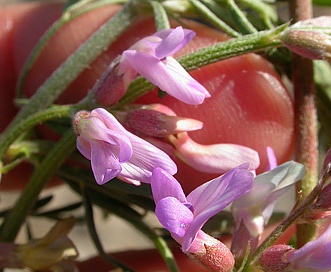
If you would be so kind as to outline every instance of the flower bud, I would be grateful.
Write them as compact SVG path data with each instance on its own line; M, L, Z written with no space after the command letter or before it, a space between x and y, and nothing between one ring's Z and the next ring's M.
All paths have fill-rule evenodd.
M176 116L169 116L165 114L158 111L146 109L139 109L137 110L129 111L126 116L125 123L128 127L149 136L158 137L163 137L168 135L175 134L186 131L191 131L201 129L203 125L203 123L197 120Z
M286 261L283 256L287 253L292 251L296 249L284 244L281 245L275 245L268 248L262 253L260 257L259 262L264 271L273 272L280 272L285 271L285 270L289 264L290 263Z
M115 105L125 93L125 89L123 83L123 76L118 73L118 66L120 58L116 58L108 67L93 87L92 92L97 103L102 106L106 107L108 106Z
M200 263L211 271L226 272L232 271L235 262L232 254L230 250L223 243L216 239L201 231L200 231L197 236L189 251L188 255L194 258ZM196 247L200 248L197 252L191 253L191 251Z
M329 35L317 31L290 29L282 36L282 40L284 44L287 48L293 52L306 58L313 59L319 59L331 61L331 41Z

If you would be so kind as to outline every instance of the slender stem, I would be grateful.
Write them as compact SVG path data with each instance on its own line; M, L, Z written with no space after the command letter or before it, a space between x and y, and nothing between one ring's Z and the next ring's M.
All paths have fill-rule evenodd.
M73 4L65 10L59 20L55 21L43 36L39 40L38 44L34 47L27 60L25 64L17 82L17 90L16 97L23 97L23 86L26 78L29 72L35 63L44 48L57 31L63 27L63 26L77 17L87 12L96 8L111 4L119 4L123 2L119 0L99 0L101 1L93 2L80 1L77 3Z
M75 135L72 129L69 129L57 143L49 152L40 165L33 174L27 186L15 204L10 212L6 217L1 227L0 236L1 241L9 242L14 240L18 232L26 217L29 213L39 194L45 185L68 156L75 148Z
M157 31L158 31L171 28L170 27L170 24L166 11L160 2L154 1L149 2L151 3L153 10L154 14L154 18L156 26Z
M95 225L93 208L91 199L88 192L87 188L85 188L84 184L81 183L81 192L85 209L86 225L87 223L88 230L91 237L98 251L100 256L108 263L112 265L114 265L121 268L123 272L132 272L132 270L120 262L113 258L104 251L103 246L101 242L97 233L96 227Z
M126 204L117 201L114 197L110 196L108 192L100 187L89 184L83 180L71 179L71 182L67 180L68 184L76 191L80 194L82 185L89 193L89 195L93 201L93 203L105 209L118 216L126 221L152 241L165 262L168 267L169 272L177 272L179 271L174 257L170 249L164 239L155 233L155 231L143 221L139 213L135 210Z
M298 198L304 199L310 193L317 183L318 175L318 143L317 124L316 93L314 85L314 80L313 65L312 61L294 54L292 64L292 78L295 100L295 136L296 140L295 151L295 160L305 165L306 171L305 177L297 185ZM311 19L312 9L310 0L289 0L290 10L293 23L302 20ZM299 224L297 227L297 245L300 247L312 239L315 233L315 226L306 224Z
M67 105L62 106L54 106L38 112L19 122L15 125L9 134L5 137L0 137L0 159L4 155L6 151L13 142L24 132L45 121L57 118L68 117L70 112L71 106Z
M63 64L54 71L50 77L46 80L44 84L40 86L36 92L31 98L28 104L25 105L12 121L3 133L2 138L6 138L13 130L16 124L34 113L51 105L53 102L69 85L86 67L90 63L105 50L105 48L115 41L120 34L130 26L134 19L134 8L133 10L134 0L130 1L116 14L107 22L103 25L69 57L67 59Z
M234 0L227 0L228 7L233 19L236 23L237 29L238 27L241 32L241 33L246 34L257 33L257 29L253 26L241 10L236 4Z
M237 37L241 36L241 34L235 30L233 29L219 18L220 17L215 14L214 14L212 10L205 5L201 1L197 0L189 0L190 4L194 6L202 16L203 17L210 21L213 25L232 37Z

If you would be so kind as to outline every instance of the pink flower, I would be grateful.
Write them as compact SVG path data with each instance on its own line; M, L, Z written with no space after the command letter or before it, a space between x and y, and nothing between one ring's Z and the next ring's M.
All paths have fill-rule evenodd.
M118 69L118 74L123 76L125 88L127 88L131 81L139 74L148 80L163 91L183 102L194 105L201 104L206 97L210 97L209 93L201 84L191 77L188 73L172 56L186 45L195 35L193 31L179 27L172 29L162 30L140 40L123 52Z
M204 145L197 143L190 138L187 133L183 132L169 138L171 142L175 147L176 149L175 153L179 158L192 167L197 170L206 173L211 173L222 174L235 167L244 163L249 163L249 169L254 170L258 167L260 162L258 154L255 150L244 146L233 144L220 144Z
M233 241L231 249L233 253L237 256L243 257L249 244L251 252L253 252L258 244L265 226L268 222L273 212L274 207L278 198L290 189L292 185L293 185L304 176L304 165L291 161L279 166L254 178L254 184L252 189L247 193L233 202L231 209L235 222L235 228L233 236Z
M301 164L293 161L289 161L269 171L259 175L254 178L254 184L252 190L243 196L237 199L233 204L231 208L234 217L237 224L240 224L241 220L246 225L252 236L259 236L263 231L264 227L268 222L272 214L277 199L289 189L291 185L293 185L303 177L305 173L304 166Z
M98 184L103 184L117 176L125 181L138 185L142 182L149 183L154 168L159 167L172 174L177 173L177 168L175 164L168 155L151 144L129 132L118 122L114 116L104 109L98 108L90 112L82 111L76 114L74 125L77 136L77 148L87 159L91 160L92 169L96 180Z

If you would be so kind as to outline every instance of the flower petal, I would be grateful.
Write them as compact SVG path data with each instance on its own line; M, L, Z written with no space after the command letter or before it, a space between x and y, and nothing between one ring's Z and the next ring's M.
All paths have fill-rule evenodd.
M118 131L122 131L125 133L127 131L112 114L106 110L102 108L97 108L91 111L91 116L94 116L100 119L106 127L112 130Z
M254 179L254 186L249 192L236 200L232 205L231 210L236 222L241 223L242 219L247 227L253 236L258 236L263 229L263 227L269 220L275 205L277 199L290 188L290 186L303 177L304 173L304 168L301 164L291 161L279 166L269 171L259 175ZM261 218L263 218L263 224L261 224Z
M160 168L155 168L152 175L151 182L151 186L154 200L156 204L162 199L166 197L173 197L177 199L182 203L186 203L187 202L186 197L179 183L174 177L164 170Z
M247 164L235 168L231 170L224 175L208 182L197 188L187 196L187 200L192 204L194 211L194 218L185 235L182 243L183 251L188 250L192 243L197 233L208 219L218 213L236 199L250 190L253 184L253 174L248 169L248 165Z
M101 108L97 108L91 112L89 117L81 119L78 124L81 130L81 137L86 138L91 141L99 140L110 144L109 148L113 146L112 151L113 155L118 156L120 162L127 161L132 155L132 147L129 139L126 135L127 131L125 129L117 120L114 116L107 111Z
M161 61L157 58L147 54L132 50L128 50L123 53L133 68L140 74L162 90L166 92L170 95L188 104L196 105L202 103L206 97L210 97L209 93L201 84L191 77L185 69L172 57L168 57L163 61Z
M107 144L101 142L93 141L91 143L91 164L94 175L97 183L101 185L114 178L120 173L122 168L120 164L114 155L109 147L107 147Z
M202 145L192 140L187 133L180 133L170 139L176 148L178 157L196 170L206 173L214 173L221 174L237 166L245 163L249 163L249 170L255 170L260 164L258 153L254 150L245 146L233 144L222 144Z
M290 186L295 184L298 181L303 178L305 174L305 170L303 165L299 163L293 161L289 161L277 167L270 171L257 176L254 181L258 186L258 184L267 183L274 185L274 190L265 195L265 201L263 207L263 216L266 222L267 223L272 213L275 204L278 198L288 190L289 190Z
M268 146L267 148L267 152L268 164L266 171L272 170L273 169L277 167L278 163L277 164L277 159L273 149L272 148Z
M140 181L145 183L149 183L152 175L152 171L157 167L159 167L163 169L172 175L177 172L177 166L173 161L167 154L151 144L144 140L128 132L127 131L127 135L131 142L133 150L133 154L129 161L122 164L123 169L122 170L121 175L128 178Z
M331 226L329 226L320 237L310 242L309 242L299 249L291 252L284 257L290 262L292 267L296 269L300 269L308 268L312 269L311 271L327 272L331 270Z
M153 35L162 38L162 42L159 45L155 50L155 56L160 59L162 59L168 56L171 56L182 49L195 35L195 32L191 30L185 29L184 29L180 26L173 29L163 30L156 33Z
M172 235L176 239L182 238L185 234L187 228L193 219L193 215L191 211L176 198L172 197L166 197L157 202L155 212L160 222Z
M85 140L83 137L79 136L78 135L76 142L77 148L81 154L89 160L91 159L91 150L89 141Z

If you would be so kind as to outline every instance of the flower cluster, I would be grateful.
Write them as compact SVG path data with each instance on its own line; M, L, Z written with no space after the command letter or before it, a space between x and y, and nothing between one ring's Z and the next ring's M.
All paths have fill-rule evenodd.
M10 172L21 163L30 163L35 171L24 173L29 181L13 206L0 212L0 269L15 268L36 271L76 272L83 263L77 260L78 251L68 235L76 220L65 215L83 206L88 230L101 258L121 270L130 271L137 267L122 263L106 253L98 236L93 212L95 205L131 223L154 243L171 272L177 271L172 250L177 248L211 272L238 272L244 271L277 272L308 271L331 272L331 148L327 153L319 175L317 170L319 152L327 147L331 132L328 128L330 121L331 59L331 15L299 21L309 17L310 7L308 3L298 10L301 0L288 0L295 22L281 25L274 8L275 1L132 0L116 1L77 1L72 5L66 5L60 19L43 35L22 68L17 57L27 53L21 51L20 35L39 29L21 27L16 21L39 10L38 4L30 8L24 6L22 16L16 16L17 10L9 7L4 26L5 60L5 77L0 79L8 99L17 85L17 96L28 95L20 111L0 135L0 175L1 187L10 179L10 190L21 185L13 181ZM53 177L59 178L81 196L81 201L50 210L45 208L51 197L39 198L42 190ZM45 56L66 36L60 33L77 27L61 27L87 12L78 21L78 29L83 31L75 43L78 47L70 56L65 52L65 59ZM36 239L28 221L31 216L56 219L58 223L45 235ZM294 203L286 203L287 210L283 213L275 212L278 203L290 189L297 191ZM46 125L63 137L58 141L49 141L43 127L34 128L47 121ZM15 240L22 226L26 227L28 241L24 243ZM85 29L82 22L94 12L101 14ZM73 90L78 86L83 88L71 98L61 92ZM145 223L145 215L151 213L159 223ZM90 86L91 80L96 82L84 98L77 100ZM192 52L177 59L189 46ZM10 117L17 110L4 108ZM293 153L304 165L291 160ZM317 111L315 86L320 99ZM293 99L285 86L293 87ZM39 86L44 74L51 75ZM318 146L317 139L321 134L322 146ZM39 73L40 67L46 67L45 73ZM282 84L289 78L293 84ZM151 26L160 31L151 33ZM72 50L71 39L66 41ZM173 241L180 247L172 248ZM299 55L291 58L290 52ZM106 4L105 10L97 8ZM57 118L64 122L52 122ZM99 76L100 69L105 71Z
M232 144L222 144L202 145L192 140L187 131L202 129L203 125L200 121L178 116L169 108L160 104L151 105L137 105L110 112L102 108L96 108L90 112L82 111L77 113L73 123L77 136L77 149L90 161L96 181L101 185L116 177L132 184L150 183L155 204L155 213L161 224L181 246L182 250L213 271L232 271L236 261L243 262L246 257L254 253L258 246L263 232L272 214L277 199L304 176L304 166L292 161L277 166L277 161L272 149L268 146L267 150L269 165L264 173L256 176L255 171L260 165L258 153L249 147ZM211 95L201 84L191 77L175 59L173 55L188 43L195 35L193 31L178 27L174 29L163 30L140 40L134 44L112 63L101 81L96 85L95 92L98 101L104 99L108 89L104 85L113 81L114 75L119 81L114 88L122 83L122 91L114 95L116 101L124 94L132 80L139 74L166 93L186 103L193 105L200 104ZM302 265L300 260L310 254L317 264L319 253L310 253L326 237L326 245L330 242L328 229L321 237L299 250L294 250L286 248L286 252L279 250L283 255L279 260L280 270L272 270L268 257L274 248L268 249L260 259L260 264L270 271L281 271L290 265L294 270L301 267L329 267L329 263L325 266L321 264L312 266ZM231 210L235 223L231 251L222 243L202 230L203 224L232 203ZM178 169L173 160L175 155L198 171L221 175L196 188L186 196L180 184L174 176Z

